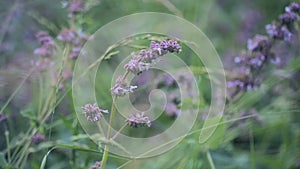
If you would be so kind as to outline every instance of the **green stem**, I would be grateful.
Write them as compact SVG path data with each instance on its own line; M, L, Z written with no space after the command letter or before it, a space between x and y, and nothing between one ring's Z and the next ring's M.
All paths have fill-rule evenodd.
M207 150L206 155L210 165L211 169L215 169L215 167L211 156L209 150Z
M108 129L107 136L107 140L111 139L110 138L111 130L115 114L115 108L114 103L115 105L116 96L114 96L113 99L111 108L111 112L110 116ZM104 169L107 161L109 148L107 144L106 143L104 150L104 152L102 156L101 167L100 169Z
M103 154L101 164L101 168L99 169L104 169L107 161L109 149L108 145L105 145L104 153Z

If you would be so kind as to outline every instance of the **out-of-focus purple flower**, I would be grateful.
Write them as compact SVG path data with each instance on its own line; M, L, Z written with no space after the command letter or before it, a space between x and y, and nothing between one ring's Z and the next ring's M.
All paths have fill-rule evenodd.
M103 119L103 113L108 113L108 110L104 110L99 108L96 103L92 104L86 104L83 108L82 106L83 113L87 119L88 120L94 122L99 121L102 117Z
M71 41L75 40L76 36L76 34L74 30L70 29L63 28L65 29L62 29L57 38L58 40L66 42L73 42Z
M284 9L286 10L284 11L289 12L293 12L297 14L300 14L300 4L298 3L292 2L294 3L292 3Z
M259 52L260 53L256 53L252 58L251 57L248 63L250 65L256 68L261 67L266 58L263 54Z
M249 51L262 51L266 48L269 48L268 39L266 36L258 35L256 35L253 39L249 39L247 43L247 47Z
M176 117L180 115L180 111L177 106L174 102L171 102L167 103L165 110L166 114L171 117Z
M125 121L127 125L135 128L144 127L151 127L151 120L150 122L149 117L144 115L144 112L142 112L131 116L131 117L126 119L126 121Z
M36 67L37 70L41 72L45 71L53 67L54 65L54 61L53 61L48 58L40 58L40 60L36 61L32 61L32 65L35 67Z
M283 40L287 42L291 41L293 35L288 29L285 25L280 26L273 24L270 24L266 25L266 30L267 32L272 38L280 40Z
M127 92L128 93L132 93L135 89L139 88L136 86L127 86L129 85L125 82L124 81L122 78L123 77L118 77L116 81L116 82L115 86L111 88L111 93L116 96L125 96Z
M36 36L37 39L41 45L41 47L34 50L34 54L44 57L50 57L54 55L55 53L54 49L55 47L55 43L51 36L47 33L49 32L41 31L37 33Z
M102 163L102 161L97 161L90 167L88 168L91 169L99 169L101 167Z
M33 135L31 139L34 144L38 144L46 140L45 136L40 133L36 133L38 134Z
M80 12L84 9L84 4L82 0L72 0L69 5L69 9L70 13L74 14Z
M283 14L282 13L279 17L279 21L280 19L281 24L288 25L293 24L296 19L297 19L297 15L295 13L291 12L287 12Z

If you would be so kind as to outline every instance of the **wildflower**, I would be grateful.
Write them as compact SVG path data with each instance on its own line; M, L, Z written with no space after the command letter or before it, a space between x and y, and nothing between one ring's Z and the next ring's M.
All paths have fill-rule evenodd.
M288 25L293 24L293 22L297 19L297 15L294 13L290 12L286 12L286 13L280 15L279 18L279 19L282 25L283 24Z
M87 119L88 120L93 122L98 121L102 118L103 118L103 113L108 113L108 110L104 110L99 108L96 103L94 104L86 104L83 108L82 106L83 113Z
M88 168L91 169L99 169L101 167L102 163L102 161L97 161L90 167Z
M135 128L144 127L151 127L151 120L150 122L149 117L145 116L143 111L142 113L138 113L134 115L133 115L125 121L127 125L128 125Z
M171 102L167 103L165 110L166 114L171 117L176 117L180 115L180 111L175 103Z
M256 35L253 39L249 39L247 43L247 47L249 51L262 51L266 49L264 48L268 48L268 38L264 36L260 35Z
M57 39L61 41L67 42L71 42L76 38L76 34L75 34L74 30L70 29L66 29L66 28L62 30L61 31L58 36Z
M181 47L177 41L173 40L170 40L166 41L168 40L163 40L160 44L161 48L164 50L166 50L170 52L170 53L177 52L177 53L181 51Z
M84 7L84 4L82 0L72 0L69 5L69 11L71 14L75 14L82 11Z
M31 139L34 144L38 144L46 140L45 136L40 133L35 134L34 137L33 135Z
M284 11L289 12L293 12L299 14L300 14L300 4L298 3L292 3L284 9L286 10Z
M137 90L137 86L127 86L129 85L125 82L124 81L122 78L123 77L118 77L120 78L117 78L115 86L111 88L111 93L116 96L125 96L127 92L128 93L132 93L136 88Z
M280 40L283 40L287 42L291 40L293 34L291 33L285 25L279 26L278 26L274 24L269 24L267 25L266 26L266 30L267 32L272 38Z
M166 54L166 51L163 51L163 50L160 44L154 41L151 41L150 45L150 49L154 52L156 52L159 56L163 56L161 55Z
M126 70L127 71L132 72L134 74L139 74L144 71L149 69L150 67L150 63L146 63L141 61L136 58L134 58L130 60L124 67Z
M37 33L36 36L37 39L42 46L41 47L34 50L34 54L44 57L50 57L54 55L55 51L54 52L55 43L51 36L50 37L48 33L44 31L41 31Z

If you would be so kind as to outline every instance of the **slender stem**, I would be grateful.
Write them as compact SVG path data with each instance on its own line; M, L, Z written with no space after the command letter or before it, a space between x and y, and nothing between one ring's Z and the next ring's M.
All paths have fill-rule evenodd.
M206 155L208 159L211 169L215 169L215 167L211 156L209 150L207 150Z
M108 129L107 136L107 140L111 139L110 138L111 130L115 114L115 106L114 106L116 98L118 97L114 96L113 99L111 108L111 112L110 116ZM101 167L100 169L104 169L107 161L109 149L108 145L106 143L104 150L104 152L102 156Z
M104 153L103 154L101 164L101 168L99 169L104 169L107 161L108 156L109 148L106 144L105 146Z

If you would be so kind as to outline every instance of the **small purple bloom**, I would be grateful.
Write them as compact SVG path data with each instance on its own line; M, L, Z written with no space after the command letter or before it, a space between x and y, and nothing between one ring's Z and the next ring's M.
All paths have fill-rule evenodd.
M268 38L264 36L260 35L256 35L253 39L249 39L247 43L247 47L249 51L261 51L269 45L267 45L268 43Z
M101 167L102 163L102 161L97 161L90 167L88 168L91 169L99 169Z
M135 86L127 86L129 85L125 82L124 81L122 78L122 76L117 78L115 86L111 88L111 93L116 96L124 96L127 94L125 93L130 93L135 92L133 91L139 87Z
M75 41L76 35L75 33L74 30L70 29L65 29L67 28L63 29L60 33L57 38L58 40L66 42L72 42L74 39Z
M83 113L87 119L88 120L94 122L99 121L102 117L103 119L103 113L108 113L108 110L104 110L99 108L96 103L92 104L86 104L83 108L82 106Z
M33 135L31 139L34 144L38 144L46 140L45 136L40 133L36 133L38 134Z
M142 113L138 113L134 115L133 115L129 118L127 118L125 122L126 122L127 125L135 128L144 127L151 127L151 120L150 122L149 117L145 116L143 111Z

